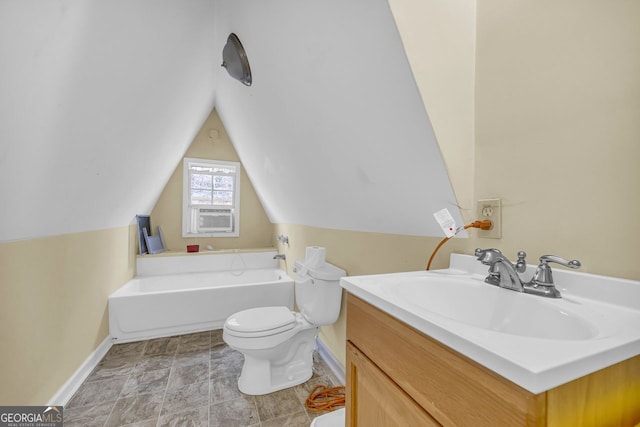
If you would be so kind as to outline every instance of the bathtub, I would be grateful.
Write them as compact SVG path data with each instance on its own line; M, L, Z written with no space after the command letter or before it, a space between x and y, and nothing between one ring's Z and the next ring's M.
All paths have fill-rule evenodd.
M293 308L294 292L294 282L285 272L278 268L278 263L273 258L275 251L259 252L183 254L139 257L137 261L137 276L110 295L108 301L110 334L114 342L126 342L222 328L226 319L235 312L250 308L275 305Z

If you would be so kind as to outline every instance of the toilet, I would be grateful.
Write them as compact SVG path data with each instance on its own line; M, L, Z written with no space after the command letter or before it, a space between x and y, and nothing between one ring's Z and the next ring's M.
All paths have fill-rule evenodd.
M313 365L313 353L316 347L316 338L320 327L334 323L338 318L341 306L342 290L339 284L339 279L346 275L345 271L324 261L324 248L309 247L305 260L296 260L295 265L295 299L299 312L295 312L284 306L259 307L241 311L230 316L226 321L223 328L223 340L232 348L244 354L245 361L238 382L238 386L241 392L251 395L262 395L298 385L311 378Z

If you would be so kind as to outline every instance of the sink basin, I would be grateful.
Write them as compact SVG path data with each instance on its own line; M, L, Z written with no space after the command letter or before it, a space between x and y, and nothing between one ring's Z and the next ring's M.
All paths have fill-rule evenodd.
M435 275L422 277L392 278L389 286L384 286L381 282L381 295L408 307L419 314L434 314L478 328L515 335L548 339L581 340L592 338L597 335L597 327L579 315L567 309L559 308L555 301L498 288L471 277L459 278Z
M640 354L640 282L559 269L553 271L556 284L562 294L563 298L547 298L513 291L483 283L488 270L472 256L452 254L450 268L446 270L409 272L366 276L349 276L341 279L341 284L350 294L363 300L437 341L490 369L533 393L539 393ZM523 277L532 277L535 266L529 266Z

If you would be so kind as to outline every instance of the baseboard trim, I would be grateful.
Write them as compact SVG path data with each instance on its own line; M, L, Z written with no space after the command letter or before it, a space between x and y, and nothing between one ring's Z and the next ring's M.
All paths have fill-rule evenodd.
M65 406L93 370L113 345L112 342L111 336L107 336L105 339L83 363L75 372L47 403L47 406Z
M318 351L320 356L331 370L339 382L344 385L346 379L345 374L345 370L341 363L321 340L318 338L316 339L317 343Z

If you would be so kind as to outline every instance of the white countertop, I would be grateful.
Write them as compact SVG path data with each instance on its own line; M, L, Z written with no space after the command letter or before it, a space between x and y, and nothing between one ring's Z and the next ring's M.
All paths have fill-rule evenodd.
M537 394L640 354L640 282L558 269L553 270L556 287L561 291L563 298L555 299L519 293L482 283L488 269L472 256L452 254L450 269L442 270L345 277L341 279L341 284L347 291L526 389ZM473 281L472 287L486 286L486 294L507 293L499 295L501 304L512 302L528 302L517 298L536 298L535 303L551 310L586 319L592 327L592 337L576 339L553 339L519 335L492 330L456 320L421 307L420 299L429 298L429 291L417 292L414 301L398 295L393 288L406 283L440 277L445 281L452 277ZM467 304L465 310L473 310L473 304L482 304L484 301L452 301L459 305ZM536 266L529 266L528 271L521 275L529 280ZM530 322L545 322L545 317L531 318Z

